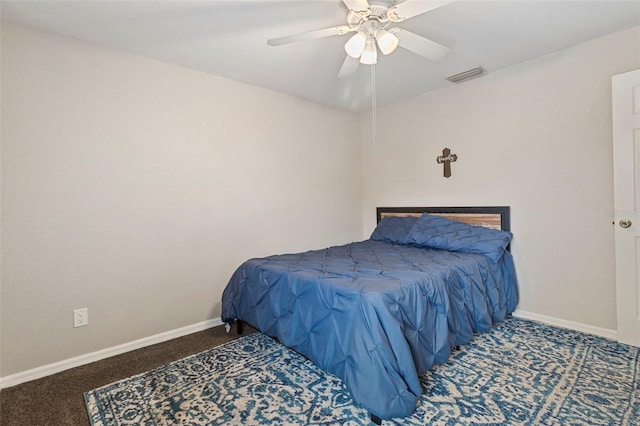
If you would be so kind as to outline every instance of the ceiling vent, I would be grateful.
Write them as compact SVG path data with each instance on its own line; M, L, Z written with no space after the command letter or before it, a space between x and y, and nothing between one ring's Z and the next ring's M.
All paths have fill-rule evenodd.
M487 73L485 69L480 66L448 77L447 76L447 80L453 83L459 83L481 76Z

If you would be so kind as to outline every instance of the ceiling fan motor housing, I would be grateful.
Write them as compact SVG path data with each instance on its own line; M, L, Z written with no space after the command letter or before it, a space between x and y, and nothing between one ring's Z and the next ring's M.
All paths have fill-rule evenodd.
M389 4L381 3L370 3L370 6L368 10L364 12L360 11L350 11L347 16L348 25L353 29L357 30L362 29L370 22L375 22L379 28L384 28L390 24L390 20L387 13L390 7Z

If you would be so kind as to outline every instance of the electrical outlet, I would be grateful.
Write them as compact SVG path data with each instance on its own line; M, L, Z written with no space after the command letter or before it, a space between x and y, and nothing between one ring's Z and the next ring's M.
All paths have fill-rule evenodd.
M88 310L87 308L83 308L81 309L77 309L73 311L74 315L74 328L88 325Z

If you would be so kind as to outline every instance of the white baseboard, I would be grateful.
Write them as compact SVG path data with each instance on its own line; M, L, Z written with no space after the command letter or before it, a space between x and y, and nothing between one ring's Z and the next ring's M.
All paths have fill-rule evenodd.
M65 360L0 378L0 389L9 387L44 377L66 370L127 352L197 332L223 324L219 317L206 321L155 335ZM537 321L551 325L570 329L611 339L617 341L617 331L534 313L520 310L516 310L513 314L515 317Z
M170 340L179 337L208 329L223 324L220 318L215 318L210 320L205 321L166 332L147 337L123 344L90 353L11 375L4 377L0 377L0 389L9 387L57 373L66 370L127 352Z
M614 340L617 340L617 331L576 322L529 312L520 310L516 310L513 314L515 317L532 320L555 326L569 329L599 336Z

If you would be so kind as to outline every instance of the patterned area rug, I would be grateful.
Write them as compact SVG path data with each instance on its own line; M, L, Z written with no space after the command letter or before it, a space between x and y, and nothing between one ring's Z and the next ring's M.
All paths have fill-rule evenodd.
M451 356L447 363L439 366L422 377L423 393L412 417L382 422L390 425L640 425L640 349L605 339L515 318L511 318L495 327L490 333L476 335L473 341ZM319 369L302 356L265 336L257 333L131 378L85 393L85 400L92 425L212 425L231 424L254 425L272 424L291 425L369 425L370 421L367 411L355 406L341 380Z

